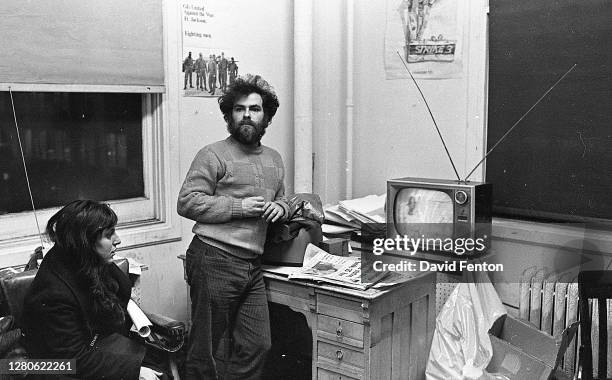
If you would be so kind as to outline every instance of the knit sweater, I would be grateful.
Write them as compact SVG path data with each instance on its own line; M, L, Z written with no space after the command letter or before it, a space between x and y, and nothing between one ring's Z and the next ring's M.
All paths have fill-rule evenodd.
M193 161L180 191L177 204L178 214L195 221L193 232L203 241L238 257L250 259L262 254L265 241L268 223L262 217L245 217L241 201L246 197L261 196L267 201L274 201L284 208L284 219L288 218L289 208L284 196L284 167L280 154L271 148L260 145L256 147L244 145L231 137L206 146L199 151Z

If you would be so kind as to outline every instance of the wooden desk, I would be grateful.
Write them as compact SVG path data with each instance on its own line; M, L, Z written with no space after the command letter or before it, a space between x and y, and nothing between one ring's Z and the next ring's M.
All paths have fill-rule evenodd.
M269 301L287 306L304 315L311 330L313 339L312 368L313 379L335 379L339 380L362 379L382 380L387 379L425 379L425 367L435 326L435 274L431 273L384 291L373 290L359 291L336 286L289 280L283 276L266 272L265 281Z
M436 276L433 272L383 291L371 289L364 291L354 290L337 286L290 280L281 275L265 272L264 277L269 302L284 305L304 315L312 333L313 348L312 357L312 369L313 379L328 380L376 380L397 379L402 380L425 379L425 369L435 325L436 307ZM177 257L185 263L185 254Z

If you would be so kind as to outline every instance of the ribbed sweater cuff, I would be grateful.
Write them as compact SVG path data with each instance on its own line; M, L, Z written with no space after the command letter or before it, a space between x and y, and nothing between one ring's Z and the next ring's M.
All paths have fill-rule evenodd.
M243 216L242 203L242 199L234 198L232 199L231 210L232 218L242 218Z

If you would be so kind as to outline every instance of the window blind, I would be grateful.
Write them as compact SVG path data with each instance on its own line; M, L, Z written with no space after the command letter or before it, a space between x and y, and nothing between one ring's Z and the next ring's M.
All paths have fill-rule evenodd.
M0 90L6 90L10 85L15 90L40 91L130 92L164 92L164 80L162 14L162 0L1 0L0 5Z

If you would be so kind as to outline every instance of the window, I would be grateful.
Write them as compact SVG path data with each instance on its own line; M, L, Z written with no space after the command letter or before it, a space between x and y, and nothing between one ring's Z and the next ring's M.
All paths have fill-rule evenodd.
M51 215L67 201L80 197L88 197L109 202L118 215L123 248L179 239L179 230L174 213L177 179L170 167L178 162L177 157L171 154L173 144L167 137L175 126L162 122L163 99L161 94L37 93L14 93L17 115L27 115L18 121L41 231ZM15 130L11 108L7 123L6 106L1 105L0 149L3 159L0 163L0 194L11 197L11 203L2 201L0 220L0 255L22 252L40 244L37 227L29 202L21 158L15 138ZM8 99L9 94L0 92L0 99Z
M163 27L163 8L173 9L175 4L154 0L121 1L69 0L58 2L25 2L17 0L0 1L1 29L4 43L0 49L6 58L0 66L0 207L0 262L6 265L24 263L24 255L40 244L37 228L29 202L19 147L15 143L15 130L8 90L12 89L40 227L44 225L59 206L76 197L88 197L109 202L118 215L123 249L180 239L180 223L175 211L176 197L180 183L178 176L178 123L168 120L178 120L178 92L166 89L165 74L178 72L178 53L174 45L166 43L168 36Z
M103 201L144 197L143 166L143 115L142 94L94 93L28 93L21 92L13 94L21 139L35 207L41 209L61 206L74 199L85 198ZM15 213L32 210L14 121L9 93L0 93L0 179L0 214Z

